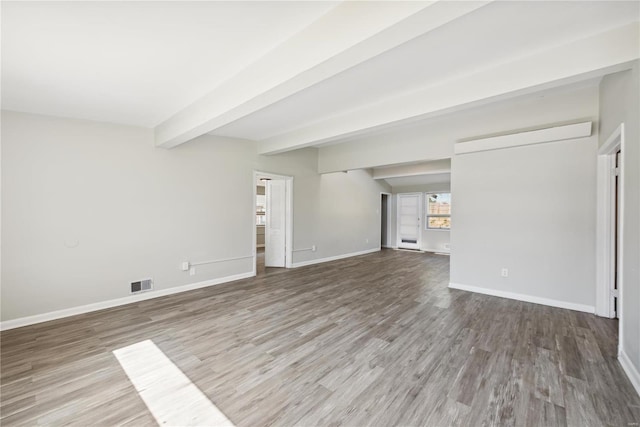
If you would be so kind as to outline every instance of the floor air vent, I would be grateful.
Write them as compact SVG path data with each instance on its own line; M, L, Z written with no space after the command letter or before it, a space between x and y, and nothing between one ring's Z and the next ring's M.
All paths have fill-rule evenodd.
M131 282L131 293L133 294L147 291L152 290L153 286L153 280L151 279L145 279L139 281Z

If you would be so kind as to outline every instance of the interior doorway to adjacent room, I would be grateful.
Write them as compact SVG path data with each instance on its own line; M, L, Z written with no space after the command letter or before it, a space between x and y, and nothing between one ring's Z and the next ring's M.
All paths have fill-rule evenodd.
M383 248L391 248L393 245L391 241L391 224L392 195L389 193L381 193L380 218L380 230L381 228L380 247Z
M291 267L292 217L292 197L293 181L292 177L257 171L254 171L254 204L256 213L253 225L254 231L254 273L262 272L264 268L275 267Z

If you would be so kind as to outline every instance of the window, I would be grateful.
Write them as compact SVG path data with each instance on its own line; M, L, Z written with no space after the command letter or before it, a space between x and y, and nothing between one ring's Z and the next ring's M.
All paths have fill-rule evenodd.
M426 229L437 229L450 230L451 203L451 193L426 193Z

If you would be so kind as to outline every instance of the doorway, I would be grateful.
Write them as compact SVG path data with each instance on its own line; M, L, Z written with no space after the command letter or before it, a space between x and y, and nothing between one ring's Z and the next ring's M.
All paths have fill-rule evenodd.
M614 206L614 228L612 237L614 240L614 254L613 265L614 271L613 278L611 303L612 305L613 317L619 318L619 307L620 301L619 288L621 271L620 267L621 261L621 236L620 232L621 226L621 211L620 207L622 182L620 174L621 166L621 152L619 148L615 155L615 161L614 198L613 202Z
M391 235L391 214L392 204L391 199L392 195L389 193L381 193L380 218L380 228L381 232L380 237L380 248L392 248Z
M253 224L254 274L263 273L269 267L291 268L292 244L292 201L293 177L258 171L254 171L254 205L256 209L256 214Z
M397 195L398 212L397 215L397 248L420 250L421 230L421 215L422 193L402 193Z

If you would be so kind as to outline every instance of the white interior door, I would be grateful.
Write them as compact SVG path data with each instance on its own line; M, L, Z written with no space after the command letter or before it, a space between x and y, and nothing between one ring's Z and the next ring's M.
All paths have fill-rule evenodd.
M421 193L412 193L410 194L398 194L398 247L409 249L420 249L421 219Z
M286 201L286 181L283 179L273 179L266 182L265 190L266 200L265 248L265 267L285 267L286 249L286 230L285 223Z
M620 203L622 195L621 192L621 186L619 173L621 165L621 151L617 151L615 158L615 210L614 243L614 268L613 289L611 301L611 312L615 314L615 318L619 318L620 306L621 302L619 290L621 267L621 241L620 234L621 214Z

